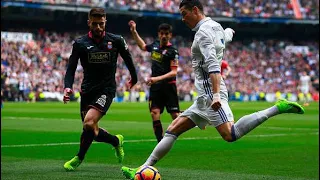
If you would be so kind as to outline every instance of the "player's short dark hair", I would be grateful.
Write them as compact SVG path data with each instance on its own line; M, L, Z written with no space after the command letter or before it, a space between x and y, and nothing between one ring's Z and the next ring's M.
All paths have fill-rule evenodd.
M92 17L106 17L106 13L104 9L102 8L93 8L89 11L88 18L90 19Z
M193 10L192 9L195 5L202 13L203 11L203 7L202 3L198 0L182 0L179 6L179 8L185 7L185 9L189 10Z
M172 26L166 23L161 23L163 24L160 24L158 28L158 32L162 31L160 30L169 31L171 34L172 32Z

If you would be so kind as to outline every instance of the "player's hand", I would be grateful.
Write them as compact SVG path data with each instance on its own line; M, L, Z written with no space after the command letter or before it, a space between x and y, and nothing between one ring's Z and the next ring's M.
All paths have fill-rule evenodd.
M137 82L137 80L133 80L131 78L128 82L130 90Z
M64 91L64 97L63 98L64 104L68 103L70 100L70 95L74 94L73 93L73 90L69 88L65 88Z
M150 86L155 83L159 81L157 77L152 77L148 78L148 80L146 82L147 85Z
M221 101L220 94L219 93L215 93L214 95L213 93L213 99L212 100L211 107L214 111L218 111L220 109L221 105Z
M132 32L136 30L136 25L135 21L131 20L130 20L128 24L130 27L130 31Z
M225 33L225 37L227 42L231 42L235 33L235 31L234 30L230 28L226 28L224 31Z
M235 34L235 31L231 28L226 28L225 31L228 32L232 32L230 33Z

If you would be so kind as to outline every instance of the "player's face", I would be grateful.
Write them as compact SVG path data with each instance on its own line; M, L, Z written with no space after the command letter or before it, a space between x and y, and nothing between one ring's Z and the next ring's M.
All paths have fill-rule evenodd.
M91 17L88 21L88 25L90 29L90 31L91 31L94 38L100 38L102 37L105 30L106 20L106 18L104 17Z
M160 30L158 33L158 37L161 42L161 44L166 45L170 40L172 36L172 32L171 34L168 30Z
M192 29L196 26L197 22L197 14L196 16L197 8L195 7L193 7L192 10L185 9L185 6L184 6L180 8L180 13L182 16L182 20L188 27Z

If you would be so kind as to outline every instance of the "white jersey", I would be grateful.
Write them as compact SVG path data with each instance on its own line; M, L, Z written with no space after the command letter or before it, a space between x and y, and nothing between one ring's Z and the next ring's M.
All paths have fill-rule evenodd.
M220 24L208 17L200 21L197 25L192 31L196 31L193 43L191 48L192 60L192 66L194 70L195 76L195 83L194 83L200 97L201 96L206 95L212 98L212 84L208 73L215 72L221 72L221 63L224 53L225 43L231 41L233 34L227 31L225 32L223 28ZM221 99L228 100L228 95L226 86L223 78L221 78L220 89L220 93Z
M195 76L195 81L194 83L199 95L191 106L178 116L187 117L193 121L200 129L204 129L208 124L216 127L224 123L233 121L233 114L228 104L228 96L226 87L223 79L221 77L220 89L221 107L218 111L214 111L210 106L212 102L212 84L209 75L212 72L221 72L221 63L225 47L225 43L231 41L233 36L233 33L231 29L224 30L221 25L210 18L205 18L199 22L193 30L196 32L191 49L192 57L192 65Z

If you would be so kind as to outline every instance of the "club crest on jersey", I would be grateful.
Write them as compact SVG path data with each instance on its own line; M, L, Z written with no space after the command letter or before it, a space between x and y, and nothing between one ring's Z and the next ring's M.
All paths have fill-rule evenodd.
M162 55L165 55L167 52L166 48L162 53Z
M108 42L107 47L108 49L112 49L113 45L112 47L112 42Z

